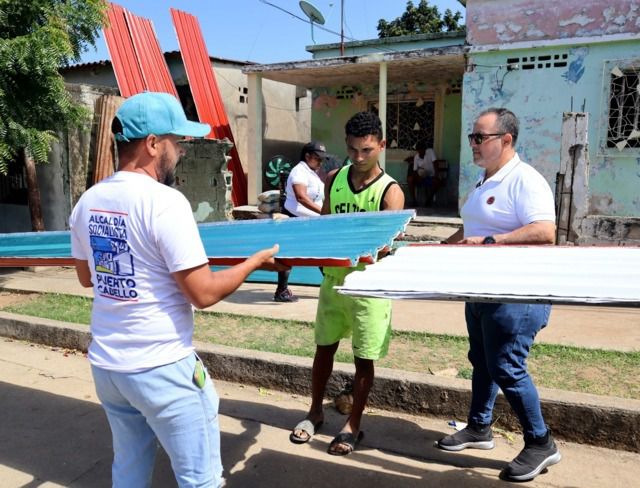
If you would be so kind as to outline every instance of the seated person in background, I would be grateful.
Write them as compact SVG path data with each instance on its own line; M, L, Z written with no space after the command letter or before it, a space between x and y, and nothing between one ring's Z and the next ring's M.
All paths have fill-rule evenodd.
M318 172L326 155L325 145L317 142L309 142L303 146L300 157L300 161L291 171L288 177L286 187L286 198L282 212L290 217L309 216L319 216L322 207L324 196L324 184L320 178ZM290 270L278 272L278 283L274 298L275 302L292 302L297 301L288 286Z
M407 180L409 191L409 195L413 205L417 205L417 187L422 186L426 186L426 206L431 206L434 194L434 186L435 173L434 162L437 158L433 149L427 147L426 140L420 140L416 145L416 149L417 153L412 157L410 157L405 160L409 165Z

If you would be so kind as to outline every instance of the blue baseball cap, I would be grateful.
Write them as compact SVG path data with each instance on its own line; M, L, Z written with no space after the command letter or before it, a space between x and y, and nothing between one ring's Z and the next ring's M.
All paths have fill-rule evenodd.
M116 113L114 123L111 127L117 141L127 141L144 138L151 134L160 135L171 134L180 136L205 137L211 130L210 125L191 121L188 120L180 103L173 95L157 92L144 92L130 97L122 104Z

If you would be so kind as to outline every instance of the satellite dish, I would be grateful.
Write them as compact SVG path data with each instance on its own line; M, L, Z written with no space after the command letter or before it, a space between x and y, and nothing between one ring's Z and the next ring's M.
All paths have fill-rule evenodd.
M301 9L305 14L309 18L311 27L311 35L313 43L315 44L315 41L313 33L313 24L324 25L325 19L321 12L312 4L304 0L300 0L299 4Z
M307 1L301 0L299 3L300 7L302 10L312 23L314 22L320 25L324 25L325 21L324 17L320 11L313 5Z

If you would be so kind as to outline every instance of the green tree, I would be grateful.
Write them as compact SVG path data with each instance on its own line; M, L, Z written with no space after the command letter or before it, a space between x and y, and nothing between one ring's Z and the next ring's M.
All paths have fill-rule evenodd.
M437 33L445 31L448 32L460 30L463 26L458 24L463 15L459 12L454 13L448 8L442 17L437 6L430 6L428 0L421 0L417 6L410 0L407 3L405 12L400 16L389 22L384 19L380 19L377 26L379 38L426 33Z
M98 31L105 21L107 4L105 0L0 0L0 174L7 174L8 163L14 160L21 160L25 163L32 224L33 230L43 230L35 163L46 163L51 145L57 138L56 134L66 128L79 124L85 120L86 112L71 100L58 69L80 60L80 56L89 44L94 46Z

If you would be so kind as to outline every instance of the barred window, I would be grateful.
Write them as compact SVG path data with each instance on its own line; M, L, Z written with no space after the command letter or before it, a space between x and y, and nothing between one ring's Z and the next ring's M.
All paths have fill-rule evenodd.
M615 67L611 70L610 87L609 115L606 147L622 149L627 148L640 148L640 82L640 66L621 68Z
M13 204L24 205L28 203L27 196L27 185L24 165L20 164L16 161L11 161L8 166L8 170L6 175L0 174L0 204Z
M422 139L426 139L427 147L433 147L434 141L434 121L435 103L432 101L419 100L401 101L388 101L387 105L386 138L388 148L397 149L414 150L417 142ZM375 102L370 102L369 106L369 110L378 113Z

